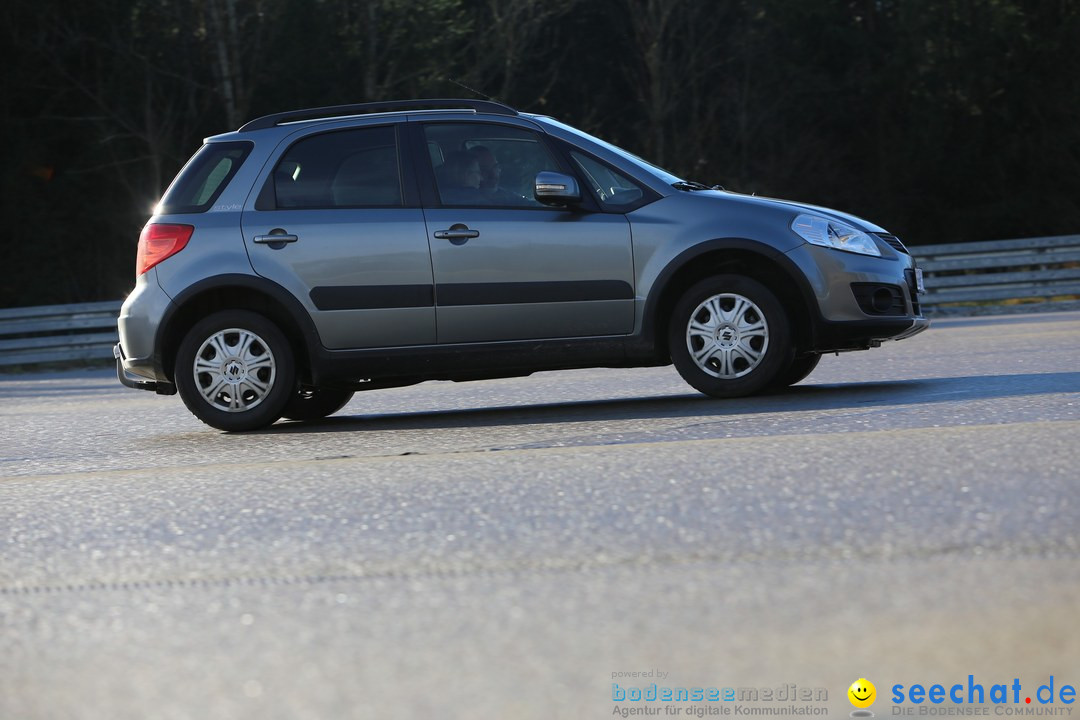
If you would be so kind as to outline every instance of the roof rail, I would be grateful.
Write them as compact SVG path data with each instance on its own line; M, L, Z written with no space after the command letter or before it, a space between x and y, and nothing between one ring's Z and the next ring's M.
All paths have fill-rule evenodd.
M264 129L291 122L401 110L420 109L465 109L502 115L519 115L518 111L504 104L492 101L464 99L423 99L421 100L386 101L323 107L285 112L268 115L249 121L240 128L240 132Z

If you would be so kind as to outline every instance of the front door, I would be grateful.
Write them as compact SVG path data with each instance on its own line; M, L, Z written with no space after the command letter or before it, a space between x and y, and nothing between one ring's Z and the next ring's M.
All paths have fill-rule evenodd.
M634 281L630 226L624 215L549 208L533 198L534 176L544 170L566 172L537 132L519 127L485 123L427 123L423 130L438 196L425 210L435 287L439 343L455 343L622 335L632 332L634 319Z

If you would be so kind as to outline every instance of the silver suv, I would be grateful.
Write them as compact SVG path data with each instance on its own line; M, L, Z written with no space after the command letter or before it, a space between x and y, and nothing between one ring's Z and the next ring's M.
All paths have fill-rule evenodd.
M136 287L123 305L116 349L118 378L125 386L179 395L194 415L214 428L235 431L264 427L282 418L311 421L343 408L356 390L394 387L430 380L474 380L569 368L673 365L690 385L712 397L734 397L797 383L811 372L824 352L860 350L916 334L929 326L920 311L921 274L902 243L877 225L834 210L734 193L683 180L621 149L555 120L485 100L419 100L310 109L261 117L230 133L208 138L169 187L139 238Z

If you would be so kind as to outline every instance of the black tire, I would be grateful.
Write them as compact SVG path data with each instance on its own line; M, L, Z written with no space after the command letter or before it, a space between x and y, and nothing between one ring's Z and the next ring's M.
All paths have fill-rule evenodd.
M797 384L811 374L818 364L821 358L821 353L811 353L796 357L788 368L777 375L770 385L772 388L780 389Z
M185 336L177 352L174 373L177 390L189 410L207 425L224 431L248 431L268 426L279 419L296 386L295 363L292 350L286 338L276 325L263 316L246 310L227 310L213 314L197 323ZM201 357L200 366L196 366L196 359Z
M327 388L303 388L293 393L289 399L282 413L282 417L289 420L304 421L318 420L330 416L342 408L350 401L354 394L353 390L342 390Z
M688 289L675 305L668 331L670 357L680 375L692 386L706 395L721 398L746 396L763 390L792 362L793 346L789 320L780 302L770 290L755 280L741 275L727 274L706 278Z

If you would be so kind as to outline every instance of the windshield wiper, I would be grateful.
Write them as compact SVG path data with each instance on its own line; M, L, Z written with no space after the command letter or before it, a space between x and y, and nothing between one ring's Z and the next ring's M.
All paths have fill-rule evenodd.
M698 182L690 181L679 181L671 184L675 189L691 191L712 190L723 190L724 188L719 185L709 186Z

